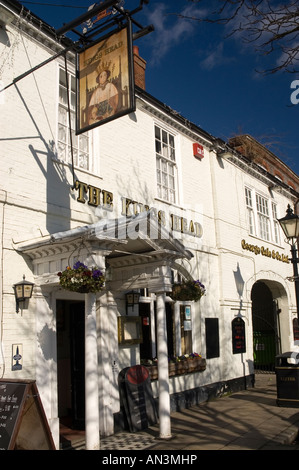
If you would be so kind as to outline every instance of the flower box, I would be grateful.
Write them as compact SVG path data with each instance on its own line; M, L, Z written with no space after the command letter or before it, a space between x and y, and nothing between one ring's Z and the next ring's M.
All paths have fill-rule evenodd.
M188 359L176 362L169 362L169 377L177 376L195 372L204 371L206 368L206 359L199 357L189 358ZM151 380L154 380L158 379L158 369L157 365L146 365L149 371Z

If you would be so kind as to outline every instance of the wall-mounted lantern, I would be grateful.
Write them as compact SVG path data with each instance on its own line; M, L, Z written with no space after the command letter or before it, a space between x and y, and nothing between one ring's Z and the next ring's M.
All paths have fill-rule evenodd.
M13 285L16 301L16 311L18 314L19 310L19 303L31 298L33 290L34 285L35 284L25 280L25 275L23 275L23 280Z
M129 306L133 307L133 311L135 305L139 304L140 294L141 293L137 292L132 291L127 293L126 294L126 301L127 307Z

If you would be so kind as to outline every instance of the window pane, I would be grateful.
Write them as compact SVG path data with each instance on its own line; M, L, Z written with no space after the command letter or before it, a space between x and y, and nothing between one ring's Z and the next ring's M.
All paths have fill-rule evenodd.
M66 87L66 74L64 70L60 69L59 72L59 83L65 86L63 87Z
M64 143L60 142L58 142L58 158L64 161L65 161L66 157L66 145Z
M175 192L173 191L169 191L169 201L172 203L176 203L175 194Z
M78 152L74 147L72 151L71 152L71 148L69 145L68 150L68 158L67 162L70 163L72 163L72 158L73 156L74 165L77 165L78 159Z
M252 210L250 209L248 209L247 216L248 214L248 219L249 233L252 235L254 235L254 215Z
M83 135L79 136L79 146L80 150L84 151L86 154L88 150L88 139L86 135L82 134Z
M172 189L174 189L174 178L173 177L169 177L169 187Z
M245 188L246 201L246 205L252 208L252 202L251 191L247 188Z
M156 125L155 127L155 135L156 139L161 140L160 135L160 127L159 129Z
M174 135L173 137L170 133L169 135L169 144L174 150Z
M167 158L168 156L168 148L167 144L163 143L162 151L162 155Z
M171 160L175 161L175 150L173 148L169 148L170 155L169 156Z
M67 110L60 106L59 107L59 114L58 118L59 122L60 123L64 125L68 124L67 123Z
M64 105L65 106L67 106L67 92L66 88L64 88L60 87L59 94L59 99L60 103Z
M87 155L84 153L79 153L79 159L78 164L81 168L88 169L88 162Z
M72 129L72 145L74 149L77 149L78 147L78 140L75 133L75 130Z
M73 113L70 114L71 120L71 126L72 130L74 130L76 126L76 121L75 114Z
M161 154L161 142L158 140L157 139L155 143L156 147L156 153Z
M75 111L76 107L76 97L75 93L71 93L70 106L71 110L74 111Z
M74 76L71 76L71 83L70 87L72 92L75 92L76 90L76 81Z
M157 180L158 184L161 184L161 173L158 169L157 171Z
M167 147L168 143L168 140L166 131L162 130L162 139L163 145L164 143Z
M59 124L58 131L58 137L59 141L66 142L66 127Z

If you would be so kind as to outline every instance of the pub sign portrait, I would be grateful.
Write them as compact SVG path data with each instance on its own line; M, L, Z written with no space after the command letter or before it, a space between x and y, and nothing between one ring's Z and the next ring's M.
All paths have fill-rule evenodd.
M76 134L81 133L124 115L129 113L135 110L135 100L133 70L132 37L130 24L104 38L95 44L78 53L77 58L77 125Z

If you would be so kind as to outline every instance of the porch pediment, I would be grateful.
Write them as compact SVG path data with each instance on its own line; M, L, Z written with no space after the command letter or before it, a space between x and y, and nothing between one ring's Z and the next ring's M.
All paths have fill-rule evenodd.
M174 261L180 258L191 259L193 255L184 246L179 240L174 239L170 233L166 233L161 226L143 215L142 217L120 219L109 221L101 221L95 224L83 226L20 243L14 245L15 250L21 254L29 257L33 265L33 272L36 278L36 282L41 285L45 283L49 284L58 283L57 273L78 260L89 266L98 266L104 270L109 269L109 278L116 289L124 289L128 288L148 286L149 279L156 279L159 284L163 278L168 278L169 268Z

